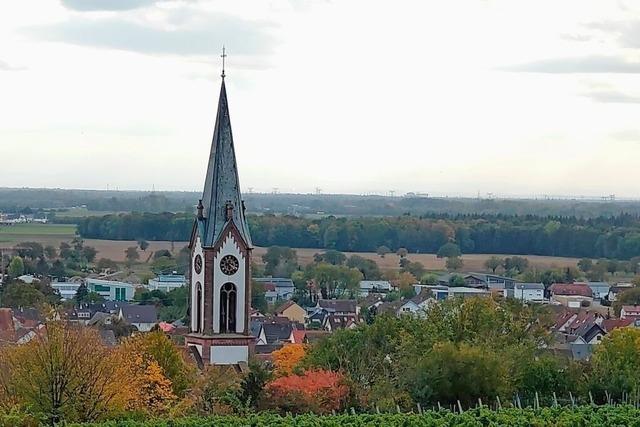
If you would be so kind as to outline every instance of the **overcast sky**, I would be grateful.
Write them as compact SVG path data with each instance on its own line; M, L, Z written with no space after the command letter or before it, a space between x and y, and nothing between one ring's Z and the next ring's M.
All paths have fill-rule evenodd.
M605 195L640 197L640 1L533 0L361 1L245 0L24 0L0 2L0 186L160 190L202 190L220 83L220 49L227 45L227 87L241 182L245 191L313 192L320 187L324 193L421 192L438 195Z

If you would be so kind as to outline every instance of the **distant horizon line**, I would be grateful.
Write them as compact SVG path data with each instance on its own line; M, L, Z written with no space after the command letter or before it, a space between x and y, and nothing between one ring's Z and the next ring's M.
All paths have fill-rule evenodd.
M404 192L390 190L385 192L375 191L355 193L309 192L279 191L242 191L242 195L275 195L326 196L347 196L393 198L399 199L404 198L461 199L494 200L526 200L539 201L566 200L610 202L640 201L640 197L609 195L566 195L544 194L523 195L503 194L488 192L474 196L470 195L448 193ZM149 194L158 193L200 193L200 190L121 189L117 187L113 189L48 187L8 187L0 186L0 190L37 190L60 191L75 191L121 193L145 193Z

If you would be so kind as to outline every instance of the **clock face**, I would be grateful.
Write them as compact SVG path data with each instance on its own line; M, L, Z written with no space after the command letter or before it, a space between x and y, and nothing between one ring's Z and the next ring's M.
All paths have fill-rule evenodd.
M239 261L235 256L231 255L226 255L221 259L220 264L220 268L223 273L227 275L231 275L235 274L238 270L239 266Z
M194 268L196 273L199 274L201 273L202 269L202 257L199 255L197 255L194 260Z

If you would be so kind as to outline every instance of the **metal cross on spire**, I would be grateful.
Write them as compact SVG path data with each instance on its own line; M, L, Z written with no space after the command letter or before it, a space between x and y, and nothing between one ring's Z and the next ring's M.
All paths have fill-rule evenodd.
M222 55L221 54L222 62L222 72L221 76L224 80L225 76L225 58L227 57L224 45L223 44Z

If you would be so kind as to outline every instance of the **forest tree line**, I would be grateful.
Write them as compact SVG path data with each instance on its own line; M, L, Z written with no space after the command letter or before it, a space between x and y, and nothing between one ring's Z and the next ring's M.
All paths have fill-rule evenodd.
M393 250L403 247L413 253L435 253L444 243L455 242L463 253L494 253L599 258L628 259L640 255L640 216L630 214L584 219L575 217L496 215L460 215L434 214L419 216L406 215L394 217L339 217L329 216L319 219L311 219L295 215L248 215L253 243L258 246L282 246L372 252L383 245ZM78 231L83 238L130 240L136 239L182 241L189 239L193 221L192 214L154 213L129 213L79 219Z

